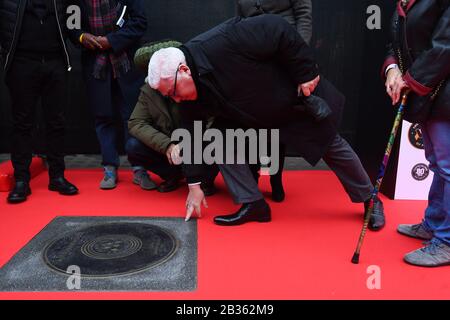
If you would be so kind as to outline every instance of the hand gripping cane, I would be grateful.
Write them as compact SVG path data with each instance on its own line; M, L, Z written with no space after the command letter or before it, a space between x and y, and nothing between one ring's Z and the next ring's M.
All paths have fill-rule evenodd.
M358 265L359 261L360 253L363 241L366 234L369 221L373 212L374 204L374 200L378 193L380 189L385 172L395 140L402 117L405 106L406 106L407 100L408 90L403 94L401 102L396 115L393 127L391 131L389 139L384 156L379 172L375 186L373 190L371 198L369 204L368 212L364 220L363 228L362 228L356 250L352 258L351 262Z

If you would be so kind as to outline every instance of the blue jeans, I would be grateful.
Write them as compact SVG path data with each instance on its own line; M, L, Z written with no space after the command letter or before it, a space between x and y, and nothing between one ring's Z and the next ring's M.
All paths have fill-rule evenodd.
M428 206L425 212L424 226L434 233L434 237L446 244L450 246L450 121L438 120L429 120L422 126L422 130L426 157L430 164L430 169L434 174L433 181L429 193L428 202Z
M120 166L119 154L121 138L119 134L124 133L123 141L125 144L129 137L127 122L136 104L140 92L140 88L144 83L144 77L134 70L131 71L117 79L113 79L111 67L112 66L108 65L106 79L95 79L91 74L93 61L93 57L85 57L83 61L83 76L86 83L88 100L91 109L95 119L95 128L98 140L100 145L102 157L102 166L113 166L117 168ZM131 163L132 167L137 164Z

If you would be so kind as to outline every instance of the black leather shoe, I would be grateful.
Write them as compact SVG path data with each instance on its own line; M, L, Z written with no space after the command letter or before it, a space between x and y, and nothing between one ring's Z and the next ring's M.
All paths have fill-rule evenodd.
M379 231L380 230L385 226L385 222L384 207L382 201L377 197L375 197L374 202L374 208L370 218L368 226L369 230L375 231ZM366 201L365 200L364 205L365 211L364 218L367 216L369 207L370 199Z
M60 178L54 178L50 180L48 188L51 191L56 191L60 193L62 195L74 195L78 193L78 188L69 182L63 177L58 177Z
M271 222L271 210L269 206L264 199L262 199L255 202L243 204L239 210L239 211L234 214L223 216L215 216L214 221L217 225L228 226L240 225L249 222L253 221L260 222Z
M215 186L214 182L202 182L200 186L205 196L211 196L217 193L217 189Z
M164 193L171 192L179 188L180 184L180 182L183 178L182 174L178 174L174 176L170 178L169 178L163 182L157 187L157 191Z
M23 202L27 200L27 196L31 195L31 190L29 186L29 183L21 181L16 181L14 189L10 192L7 198L7 202L12 204L19 203Z

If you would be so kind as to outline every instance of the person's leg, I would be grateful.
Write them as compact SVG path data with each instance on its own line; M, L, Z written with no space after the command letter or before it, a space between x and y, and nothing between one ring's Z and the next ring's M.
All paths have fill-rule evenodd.
M115 84L117 88L114 92L114 101L119 111L123 130L123 141L127 144L130 139L130 135L128 129L128 121L137 103L141 87L144 83L144 77L139 73L132 70L115 81ZM134 162L133 157L127 157L133 169L133 182L140 185L144 190L152 190L156 188L156 184L152 181L145 168L137 163Z
M78 193L78 189L68 181L64 177L65 166L64 161L64 137L65 131L64 108L67 102L67 76L65 62L62 60L55 60L45 61L42 65L43 72L45 76L43 83L42 100L42 105L46 128L47 159L49 166L49 190L58 192L63 195L74 195Z
M425 211L425 217L420 223L414 224L402 224L398 225L397 230L400 234L419 239L428 240L432 239L435 228L441 224L443 219L441 210L443 205L444 181L439 174L434 174L432 183L428 195L428 205ZM429 166L434 172L437 167L436 162L436 157L433 150L433 145L427 131L427 127L422 125L421 128L425 151L425 155L429 163Z
M348 143L338 134L337 134L323 158L326 164L331 168L338 178L349 196L352 202L357 203L364 203L365 214L368 213L370 199L374 188L367 173L361 163L360 159ZM380 199L375 197L373 210L369 224L369 229L374 230L380 230L385 224L384 210L383 205Z
M252 175L257 183L258 183L260 177L260 173L259 172L261 168L261 166L258 162L258 164L249 164L249 167L251 171Z
M125 144L129 140L130 136L128 129L128 121L137 103L139 96L140 92L140 88L145 84L145 79L143 75L139 72L132 70L120 78L115 82L116 90L114 90L114 101L119 112L122 121L122 125L124 130L124 138ZM133 167L134 165L132 162L131 164Z
M426 125L427 129L426 134L431 143L434 156L436 162L429 168L441 179L437 179L435 194L432 195L433 206L436 208L440 207L440 210L430 210L426 212L425 223L433 230L435 238L443 242L450 247L450 138L450 121L446 121L430 120Z
M430 134L427 125L422 125L422 133L425 150L425 155L429 165L430 170L434 173L432 182L428 196L428 205L425 211L425 215L423 223L424 228L434 233L437 227L439 227L443 222L445 218L445 214L443 210L445 186L445 180L439 172L435 150L433 142L433 138Z
M117 150L117 125L116 121L117 111L114 107L112 96L114 91L113 86L113 81L110 69L104 80L94 78L89 72L89 64L84 71L84 79L86 84L88 100L88 103L95 119L95 127L98 140L100 145L102 157L102 166L108 166L116 168L120 166L119 156Z
M219 169L230 192L232 196L235 203L238 204L248 203L256 201L263 199L263 194L259 191L258 186L248 165L246 164L219 164Z
M117 111L114 107L112 98L113 86L113 81L110 68L108 71L105 79L95 79L90 72L90 67L93 62L86 60L83 72L87 90L88 102L94 116L96 133L100 146L102 158L102 165L104 168L104 176L100 183L100 188L106 190L115 188L117 186L118 178L117 170L120 165L119 155L117 149Z
M126 144L126 150L130 163L133 163L134 165L142 167L158 175L164 180L168 179L176 174L180 174L181 170L180 166L170 165L165 155L161 154L158 152L150 148L140 141L134 137L130 137Z
M12 64L10 69L5 79L10 93L12 104L12 113L13 127L11 143L11 159L14 170L15 186L13 190L9 193L7 200L10 203L19 203L27 200L27 196L31 194L31 190L29 186L30 176L29 167L31 163L32 155L32 131L35 114L35 110L41 91L41 78L39 62L20 58L16 58Z
M332 142L323 158L325 162L336 175L340 181L352 202L361 203L369 199L373 190L373 186L368 175L362 165L359 158L349 144L338 134L337 134L333 142Z
M224 164L219 166L220 171L231 194L235 202L243 205L236 213L222 216L217 216L214 218L214 222L219 225L228 226L238 225L252 221L261 222L267 222L271 221L271 211L269 206L265 201L261 193L249 167L247 164Z
M31 163L32 153L32 130L34 122L36 106L41 94L42 88L42 76L40 70L40 62L16 57L8 73L6 82L10 93L12 105L12 113L13 127L11 145L11 159L14 169L14 176L16 181L22 181L28 183L30 179L29 167Z
M64 141L65 129L64 108L67 102L67 77L65 65L63 60L59 61L52 61L46 62L44 67L46 76L43 86L42 99L42 105L46 128L46 132L47 158L49 166L49 173L50 179L55 178L63 177L65 168L64 159Z
M270 177L270 182L272 190L272 197L273 201L278 202L282 202L285 198L285 192L283 186L282 180L282 176L285 160L285 152L286 148L284 144L280 144L279 157L279 169L277 173L271 176Z
M450 135L450 121L434 120L429 120L422 128L427 159L430 163L430 169L434 174L432 185L430 189L428 206L425 212L424 227L433 231L433 237L429 243L424 247L409 253L405 255L404 259L407 263L419 266L433 267L450 265L450 141L448 138Z

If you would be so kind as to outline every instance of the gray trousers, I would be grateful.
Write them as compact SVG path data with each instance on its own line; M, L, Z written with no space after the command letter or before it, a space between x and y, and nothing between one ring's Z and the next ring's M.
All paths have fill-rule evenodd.
M248 164L219 164L218 166L221 173L223 177L228 189L232 196L235 203L240 204L253 202L264 198L261 192L259 191L257 183Z
M337 134L334 140L329 147L323 159L330 168L337 176L350 198L352 202L359 203L363 202L369 199L373 190L373 186L368 175L362 165L358 156L347 142L338 134ZM253 202L264 198L259 190L257 183L252 173L248 164L222 164L219 168L224 178L226 184L235 202L239 204Z
M332 142L323 158L325 162L336 175L340 181L352 202L359 203L363 202L369 199L373 190L373 186L367 173L361 163L360 159L348 143L338 134L337 134L333 142Z

